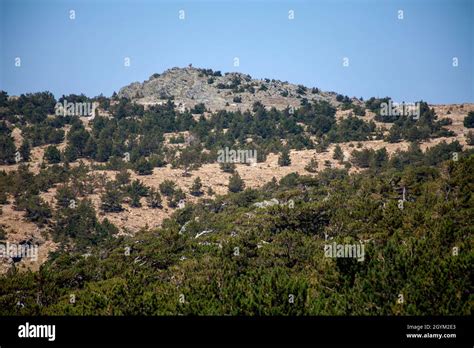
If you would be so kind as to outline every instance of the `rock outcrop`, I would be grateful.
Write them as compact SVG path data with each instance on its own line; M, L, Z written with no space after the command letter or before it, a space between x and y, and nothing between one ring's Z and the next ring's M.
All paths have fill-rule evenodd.
M117 96L128 98L146 106L156 104L165 103L168 98L172 98L178 107L192 109L196 104L204 103L207 109L214 111L224 109L233 111L238 110L251 110L254 103L258 101L267 107L275 107L280 110L289 107L298 108L305 97L308 101L319 100L325 100L335 105L339 104L336 100L336 92L323 92L316 88L310 88L276 80L265 79L261 80L253 79L248 75L240 73L227 73L222 75L209 69L202 69L191 67L185 68L171 68L160 74L155 74L142 83L135 82L120 89Z

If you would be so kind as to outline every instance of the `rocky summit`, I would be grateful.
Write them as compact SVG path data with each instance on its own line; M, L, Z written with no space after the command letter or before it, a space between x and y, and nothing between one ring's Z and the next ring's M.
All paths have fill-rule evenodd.
M299 107L304 99L311 101L325 100L335 105L339 104L336 100L337 93L333 92L325 92L315 87L308 87L272 79L252 79L250 75L234 72L223 74L219 71L214 71L210 69L201 69L190 66L185 68L171 68L160 74L154 74L147 80L142 83L135 82L120 89L117 96L125 97L145 106L164 103L171 97L180 109L191 108L198 104L203 103L207 109L214 111L224 109L231 111L251 109L253 104L258 101L267 107L274 107L281 110L287 107ZM359 102L355 97L352 102Z

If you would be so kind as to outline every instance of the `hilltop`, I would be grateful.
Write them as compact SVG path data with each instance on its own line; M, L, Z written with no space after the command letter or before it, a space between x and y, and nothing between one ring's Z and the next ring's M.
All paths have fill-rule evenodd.
M149 105L165 103L170 97L178 107L190 109L200 103L204 103L209 110L214 111L223 109L232 110L250 110L255 102L259 102L268 107L274 107L281 110L289 106L298 107L304 97L309 101L327 101L334 105L340 104L336 99L337 94L333 92L325 92L315 87L307 87L273 79L252 79L250 75L234 72L222 74L221 72L208 69L203 69L191 67L181 68L176 67L167 70L160 74L154 74L147 80L142 83L135 82L120 89L117 97L126 97L140 104Z

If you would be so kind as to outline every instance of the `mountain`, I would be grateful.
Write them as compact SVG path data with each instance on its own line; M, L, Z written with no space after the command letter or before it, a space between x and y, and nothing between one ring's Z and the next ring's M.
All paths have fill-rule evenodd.
M250 75L234 72L222 75L219 71L214 72L210 69L203 69L191 67L181 68L175 67L167 70L161 74L154 74L147 80L142 83L135 82L120 89L118 93L118 97L126 97L140 104L147 105L164 103L168 98L173 98L176 105L182 108L191 108L200 103L204 103L207 108L213 111L224 109L231 111L251 109L253 104L258 101L268 107L274 107L278 109L283 109L289 106L299 107L304 97L309 101L316 101L325 100L334 105L340 104L336 100L337 94L333 92L325 92L316 88L312 88L272 79L252 79ZM359 101L355 97L352 102Z
M111 98L71 95L61 98L75 104L98 102L95 116L65 117L55 113L56 98L49 92L39 92L12 98L0 91L0 252L4 257L0 258L0 315L383 315L466 315L470 313L472 249L471 236L474 171L474 104L435 105L419 102L418 115L385 115L381 111L388 98L371 98L364 102L341 95L274 80L256 80L237 72L222 76L219 72L189 67L171 69L144 82L127 85ZM203 109L225 109L229 112L207 112ZM294 113L283 109L294 105ZM242 113L231 110L250 109Z

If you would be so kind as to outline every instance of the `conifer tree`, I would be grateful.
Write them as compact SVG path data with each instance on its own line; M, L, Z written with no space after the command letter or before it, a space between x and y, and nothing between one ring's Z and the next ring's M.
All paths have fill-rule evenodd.
M5 164L11 164L15 163L15 156L16 148L12 137L8 135L0 135L0 163Z
M44 158L48 163L53 164L59 163L61 160L61 154L57 147L53 145L49 145L46 149L44 153Z
M241 178L237 171L230 177L228 186L229 192L237 193L243 190L245 186L244 182Z
M105 212L119 212L123 210L122 203L122 193L115 187L110 183L106 184L106 189L104 193L101 197L101 209Z
M30 161L31 146L29 141L25 139L24 139L22 144L19 149L19 152L23 161L27 162Z
M278 160L278 164L281 166L289 166L291 163L291 161L288 148L285 147L282 151L280 156Z
M202 183L200 177L197 177L194 181L192 186L190 190L191 195L195 196L199 196L203 194L202 187Z
M342 162L344 159L344 155L342 150L340 146L338 145L337 144L334 150L333 157L333 159L339 160L337 161Z
M150 188L149 194L146 199L148 207L153 208L162 208L162 198L159 192L159 191L154 188L152 188L151 190Z

